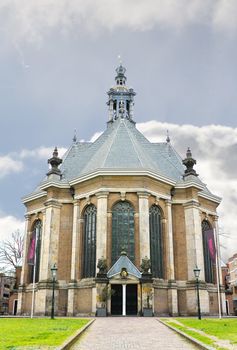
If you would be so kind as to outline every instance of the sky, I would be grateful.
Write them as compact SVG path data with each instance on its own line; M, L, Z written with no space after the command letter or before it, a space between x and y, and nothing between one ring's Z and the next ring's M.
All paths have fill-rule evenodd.
M127 70L128 85L134 88L137 94L135 98L135 119L138 128L151 141L164 141L168 128L172 144L184 159L188 146L197 162L196 169L202 179L213 193L224 199L218 208L223 261L237 251L237 236L235 226L237 198L237 130L236 126L237 106L237 0L101 0L96 2L91 0L1 0L0 5L0 199L0 239L5 239L16 229L24 230L24 207L20 198L32 192L48 171L47 159L51 156L54 146L59 146L61 156L71 144L75 128L78 140L92 140L105 129L108 116L106 93L113 84L119 54Z

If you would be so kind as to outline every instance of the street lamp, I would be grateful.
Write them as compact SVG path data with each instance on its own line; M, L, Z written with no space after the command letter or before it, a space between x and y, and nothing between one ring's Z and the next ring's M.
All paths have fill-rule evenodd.
M193 271L196 279L196 284L197 294L197 298L198 314L198 319L201 320L201 315L200 304L199 289L199 282L200 270L197 266L197 264Z
M55 284L57 273L57 271L56 262L51 268L52 279L53 283L52 300L51 315L51 319L54 319L54 311L55 295Z

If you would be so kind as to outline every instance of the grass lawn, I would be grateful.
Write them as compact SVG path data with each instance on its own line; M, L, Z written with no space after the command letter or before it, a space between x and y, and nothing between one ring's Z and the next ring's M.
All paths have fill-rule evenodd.
M218 349L227 349L230 344L237 345L237 319L203 319L201 320L189 318L178 318L176 319L166 319L165 322L176 328L208 345L210 345ZM199 334L198 331L202 331Z
M0 350L12 349L10 350L19 349L53 349L64 342L72 334L89 322L89 319L67 319L62 318L53 320L44 318L27 319L19 318L0 318Z

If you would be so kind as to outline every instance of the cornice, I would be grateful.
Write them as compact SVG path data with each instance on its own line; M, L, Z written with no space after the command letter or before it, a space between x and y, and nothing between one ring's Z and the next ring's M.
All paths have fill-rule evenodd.
M69 181L70 186L76 185L77 184L99 176L134 176L138 177L139 176L147 176L155 179L170 185L174 186L176 183L175 181L169 178L156 173L150 170L136 170L138 169L131 170L123 169L119 170L111 169L103 170L99 169L94 171L90 173L76 178Z

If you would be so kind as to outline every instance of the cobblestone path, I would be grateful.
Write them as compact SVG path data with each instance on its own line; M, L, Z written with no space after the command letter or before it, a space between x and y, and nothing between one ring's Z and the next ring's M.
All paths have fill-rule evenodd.
M198 349L198 348L159 322L155 318L125 317L109 317L107 318L96 318L96 320L71 349L74 350L122 350L126 349L145 350L162 349L160 350L172 349L177 350L181 349L186 350Z

